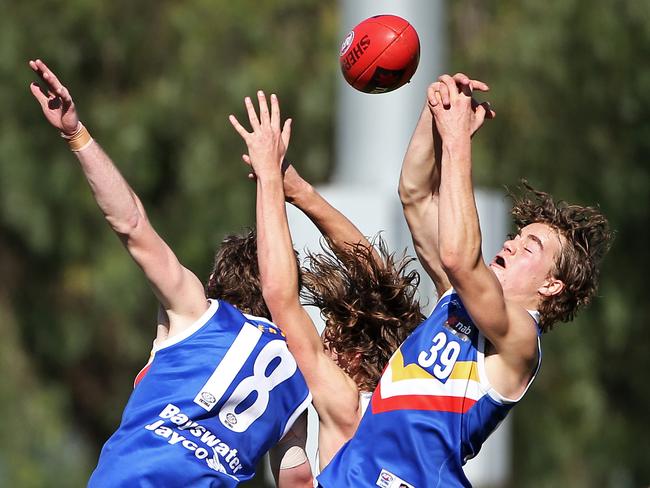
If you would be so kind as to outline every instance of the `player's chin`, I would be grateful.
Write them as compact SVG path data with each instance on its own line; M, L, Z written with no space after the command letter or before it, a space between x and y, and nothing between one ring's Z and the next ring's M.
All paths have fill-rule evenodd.
M494 262L492 262L488 264L488 268L496 275L496 277L500 279L504 270L504 268Z

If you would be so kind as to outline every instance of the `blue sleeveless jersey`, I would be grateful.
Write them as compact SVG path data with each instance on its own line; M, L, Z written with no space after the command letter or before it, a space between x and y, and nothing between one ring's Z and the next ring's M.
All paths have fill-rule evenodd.
M504 398L490 386L485 370L484 355L486 340L472 322L458 295L451 290L439 300L431 315L412 333L391 358L373 395L370 407L364 416L354 436L339 452L318 478L321 488L371 487L400 488L472 487L463 472L462 465L478 453L483 443L505 417L516 401Z
M228 303L214 300L201 318L189 329L154 346L150 362L136 379L136 385L124 411L120 426L103 447L98 464L89 481L88 487L233 487L253 476L256 463L284 435L311 400L305 381L287 347L283 332L266 319L244 315Z

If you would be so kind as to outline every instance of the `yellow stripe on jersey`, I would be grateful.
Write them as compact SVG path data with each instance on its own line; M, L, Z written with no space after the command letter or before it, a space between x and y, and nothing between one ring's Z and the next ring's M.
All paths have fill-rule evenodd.
M404 366L404 359L401 350L397 350L390 364L392 371L392 382L411 379L431 379L435 377L415 363ZM471 381L479 381L476 361L457 361L448 379L467 379Z
M393 382L411 379L432 379L433 376L417 364L410 364L404 367L404 360L401 352L398 348L394 357L391 361L392 377Z
M467 379L471 381L479 382L478 374L478 370L476 361L457 361L455 364L451 374L449 377L451 379Z

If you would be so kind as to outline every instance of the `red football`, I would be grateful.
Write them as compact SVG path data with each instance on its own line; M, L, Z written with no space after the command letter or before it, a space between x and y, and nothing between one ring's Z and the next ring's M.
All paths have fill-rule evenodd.
M397 89L409 81L417 69L420 53L420 45L418 36L416 31L410 23L401 17L393 15L378 15L367 19L358 24L345 38L341 46L340 55L340 64L344 77L348 83L358 90L368 93L384 93Z

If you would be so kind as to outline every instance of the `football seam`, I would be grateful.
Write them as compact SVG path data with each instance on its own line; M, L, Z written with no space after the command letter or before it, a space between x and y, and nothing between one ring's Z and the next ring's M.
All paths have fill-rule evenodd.
M392 26L382 22L381 20L374 19L373 23L375 23L379 25L381 25L395 32L399 35L401 35L411 24L405 18L406 26L400 31L398 31Z
M397 36L378 54L373 62L381 57L381 55L395 43L404 32L412 24L408 23L401 32L399 32ZM364 70L353 80L352 84L356 83L359 78L360 78L370 69L371 65ZM394 29L379 22L376 23L390 29L394 32L396 32Z

